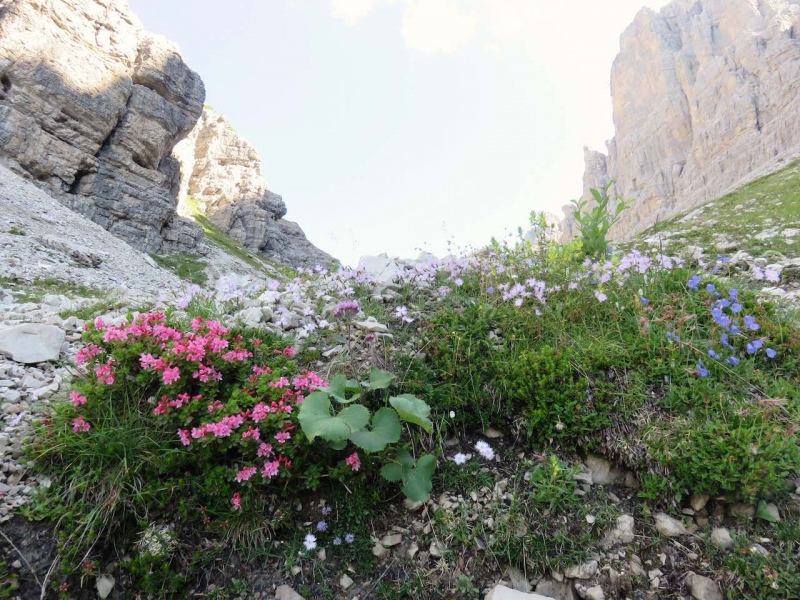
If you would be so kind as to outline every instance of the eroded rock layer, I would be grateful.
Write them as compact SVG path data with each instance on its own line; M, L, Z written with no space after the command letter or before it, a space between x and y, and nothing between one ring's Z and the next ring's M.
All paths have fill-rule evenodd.
M52 0L44 3L27 0L0 0L0 157L15 170L29 176L58 199L142 251L157 252L198 249L203 239L201 228L175 217L178 167L171 155L172 147L191 130L202 111L205 90L201 78L185 64L176 46L162 37L147 33L123 0Z
M758 175L778 169L800 152L800 0L675 0L658 12L643 8L620 38L620 51L612 67L611 82L615 136L607 145L607 154L585 150L584 198L590 198L589 187L601 188L612 179L615 183L609 192L634 202L611 233L615 240L635 234L657 222L719 196ZM574 236L577 230L566 206L567 218L563 226L565 237Z
M236 131L226 119L209 107L205 107L202 115L192 132L174 148L173 156L181 164L180 198L179 213L190 218L197 211L205 215L216 225L250 250L263 253L276 260L295 267L312 267L318 264L329 265L334 259L311 244L298 224L283 219L287 211L285 204L280 196L268 190L258 153L254 147Z

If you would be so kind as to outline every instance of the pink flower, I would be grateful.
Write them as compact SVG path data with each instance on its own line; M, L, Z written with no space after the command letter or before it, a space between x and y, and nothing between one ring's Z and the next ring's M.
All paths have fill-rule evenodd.
M273 452L273 446L268 443L260 443L257 454L258 457L269 457Z
M179 368L174 366L175 367L169 367L164 370L162 376L163 380L166 385L170 385L174 383L180 379L180 373Z
M183 446L187 446L190 445L191 441L190 436L188 430L179 429L178 432L181 442Z
M273 388L284 388L289 387L290 383L286 377L282 377L276 381L270 382L269 386Z
M240 493L236 492L231 499L232 505L233 503L234 510L240 510L241 506L241 500Z
M216 400L208 405L207 410L209 413L224 409L223 408L223 404L218 400Z
M72 391L70 394L70 398L75 408L79 406L87 403L87 398L76 391Z
M87 346L79 350L76 356L76 361L78 365L83 364L89 360L95 357L100 352L100 348L94 344L90 344Z
M279 444L285 444L290 438L291 440L291 434L288 432L279 432L274 436L276 440L277 440Z
M201 364L198 368L198 370L193 373L193 378L198 379L202 382L207 382L212 379L216 380L218 381L222 379L222 375L213 368Z
M247 439L260 440L260 430L256 428L249 427L247 431L242 434L242 439Z
M271 411L268 406L262 403L258 403L253 407L252 414L252 420L257 423L267 418L268 415Z
M261 475L262 475L262 478L272 478L278 474L279 470L280 463L277 461L272 461L264 464Z
M152 369L157 370L163 370L165 366L163 359L159 358L154 358L151 354L143 353L140 357L139 361L141 369L148 370Z
M90 424L81 416L79 416L72 421L72 425L73 431L77 433L80 432L88 432L91 428Z
M286 347L283 352L283 353L286 357L290 357L290 358L295 356L296 352L295 348L290 346L291 347Z
M355 452L349 456L345 459L345 463L350 466L353 471L358 471L361 465L359 455Z
M245 467L237 473L235 480L239 483L249 480L252 476L256 474L258 468L254 466Z
M109 359L107 363L103 365L98 365L95 369L95 373L97 377L99 382L108 385L112 385L114 382L114 376L111 365L112 363L112 359Z

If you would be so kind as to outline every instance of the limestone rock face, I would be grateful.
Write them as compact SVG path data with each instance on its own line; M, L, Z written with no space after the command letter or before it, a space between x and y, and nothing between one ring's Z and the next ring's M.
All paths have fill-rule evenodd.
M319 264L330 265L334 259L311 244L297 224L283 219L287 211L282 197L268 190L258 151L234 129L226 119L209 107L205 107L201 117L189 135L174 148L173 156L181 165L179 214L191 218L196 211L205 215L216 225L250 250L263 253L283 263L296 267L312 267Z
M205 94L202 79L185 64L176 46L164 38L147 33L123 0L0 0L0 158L14 170L28 176L65 204L141 250L154 253L168 249L196 249L203 236L200 228L190 223L177 223L175 215L178 170L171 156L172 147L191 130L201 113Z
M614 62L611 78L615 138L607 143L607 154L585 150L584 198L590 199L589 187L601 188L610 180L616 182L609 193L634 202L610 233L615 240L641 232L659 219L668 218L726 193L754 178L777 169L800 153L800 4L799 0L675 0L657 12L644 7L620 38L620 52ZM561 229L566 240L577 233L570 208L565 207L566 219Z

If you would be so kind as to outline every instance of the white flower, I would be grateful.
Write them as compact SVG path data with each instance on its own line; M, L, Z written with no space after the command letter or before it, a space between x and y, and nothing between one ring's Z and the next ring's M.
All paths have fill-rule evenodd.
M475 443L475 449L486 459L491 461L494 457L494 451L488 443L482 440Z
M306 535L304 541L304 545L309 552L317 547L317 539L315 535L310 533Z
M458 465L464 464L468 459L467 455L466 455L462 453L457 453L453 458L454 462Z
M450 418L455 418L456 414L454 410L453 412L452 409L449 413Z

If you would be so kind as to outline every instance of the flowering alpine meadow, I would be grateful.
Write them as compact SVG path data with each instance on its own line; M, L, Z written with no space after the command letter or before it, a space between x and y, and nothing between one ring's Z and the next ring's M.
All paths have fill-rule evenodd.
M363 383L336 375L329 380L297 363L296 348L271 334L227 328L219 321L200 317L178 320L160 311L129 316L125 322L110 324L99 318L85 326L84 343L76 358L78 374L68 399L42 427L42 434L34 449L68 488L77 479L95 481L81 488L86 505L102 507L101 524L88 534L76 528L65 540L73 545L63 551L76 557L101 537L135 526L135 516L145 510L151 519L160 517L196 533L252 539L253 530L267 537L291 524L290 502L327 490L352 490L381 481L399 482L405 494L423 501L429 495L436 458L431 455L413 456L400 446L402 421L430 431L429 408L423 401L408 394L389 396L394 376L374 368ZM322 519L306 539L306 547L315 548L328 526ZM353 533L344 531L346 541Z

